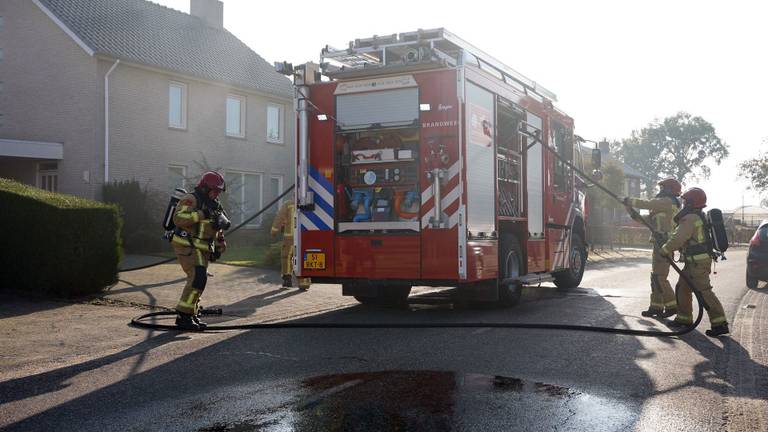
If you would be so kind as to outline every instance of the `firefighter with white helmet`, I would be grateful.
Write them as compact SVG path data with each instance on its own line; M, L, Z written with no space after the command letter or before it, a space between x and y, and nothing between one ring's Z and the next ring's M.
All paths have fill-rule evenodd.
M182 268L186 274L186 283L176 308L177 313L176 326L189 330L203 330L208 326L197 318L199 300L207 285L207 269L209 262L215 260L225 251L226 247L223 231L229 229L230 223L217 197L227 189L224 179L218 172L210 171L203 174L193 192L185 195L181 198L173 216L173 221L176 227L171 240L175 253Z
M650 241L654 244L652 260L650 307L641 313L644 317L669 317L677 313L677 306L675 294L668 279L670 264L660 253L659 249L677 225L673 220L680 208L679 197L683 188L680 182L673 178L667 178L658 183L660 189L658 194L651 200L645 200L637 198L625 198L624 202L630 215L634 218L640 216L631 208L646 209L650 211L646 221L654 229L655 235L651 235Z
M702 210L706 205L706 194L702 189L694 187L682 194L683 208L674 218L678 225L666 243L661 247L660 252L666 256L672 256L675 250L680 250L685 263L682 271L690 280L694 286L692 287L681 277L678 282L677 289L678 312L670 327L680 327L689 325L693 322L692 303L692 290L697 290L700 294L711 323L711 329L706 331L707 336L714 337L729 333L728 325L722 305L713 292L709 277L711 270L713 251L713 247L705 216Z

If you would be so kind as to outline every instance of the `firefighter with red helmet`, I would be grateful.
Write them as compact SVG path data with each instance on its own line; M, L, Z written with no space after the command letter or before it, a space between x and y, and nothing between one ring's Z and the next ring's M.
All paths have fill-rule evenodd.
M660 246L665 242L676 225L673 219L680 209L679 197L683 188L680 182L673 178L667 178L658 183L660 189L658 194L651 200L645 200L637 198L625 198L624 202L630 215L634 218L640 217L632 208L649 210L649 215L645 221L654 229L654 234L651 235L650 242L654 244L652 258L652 268L650 280L651 286L650 304L649 308L641 313L644 317L669 317L677 313L677 305L674 292L668 279L670 264L659 252Z
M224 179L218 172L210 171L203 174L193 192L183 196L180 200L173 217L176 227L171 241L178 260L187 277L186 283L176 308L177 313L176 326L189 330L202 330L206 328L206 324L197 318L200 297L206 288L208 263L218 258L226 250L226 243L223 232L229 228L230 224L218 198L227 189Z
M677 286L677 297L678 311L674 321L670 323L670 327L680 327L689 325L693 322L692 303L692 290L697 290L700 294L711 323L711 329L706 331L707 336L714 337L729 333L728 325L722 305L713 292L709 277L712 263L712 243L704 214L702 210L706 205L707 198L705 193L702 189L694 187L689 189L682 194L683 208L675 217L675 221L678 225L666 243L661 247L660 252L666 256L672 256L675 250L680 250L684 263L683 273L689 278L694 286L689 286L683 278L679 279Z

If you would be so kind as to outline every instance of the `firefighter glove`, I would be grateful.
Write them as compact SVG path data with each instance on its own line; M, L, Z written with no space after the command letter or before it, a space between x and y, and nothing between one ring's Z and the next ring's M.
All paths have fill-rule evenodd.
M622 201L625 206L628 207L632 207L632 202L630 197L625 197Z

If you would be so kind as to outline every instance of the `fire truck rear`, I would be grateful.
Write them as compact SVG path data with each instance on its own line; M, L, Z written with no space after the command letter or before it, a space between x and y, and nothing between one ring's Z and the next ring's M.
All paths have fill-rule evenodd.
M312 278L313 283L341 283L344 295L351 295L363 303L398 303L406 301L412 286L455 286L465 298L511 305L519 299L522 285L552 281L559 287L574 287L581 283L586 257L583 183L552 151L582 168L581 146L574 142L573 120L552 105L556 95L443 28L355 40L346 49L323 48L320 65L309 63L296 68L284 63L280 69L295 76L298 112L295 265L297 275Z

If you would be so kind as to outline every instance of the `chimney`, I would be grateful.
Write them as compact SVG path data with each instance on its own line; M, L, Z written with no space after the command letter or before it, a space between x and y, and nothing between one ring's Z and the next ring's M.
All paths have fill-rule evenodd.
M610 152L610 143L604 138L598 145L598 147L602 153L607 154L611 153Z
M202 19L204 23L210 27L221 29L223 28L223 3L219 0L190 0L190 14Z

